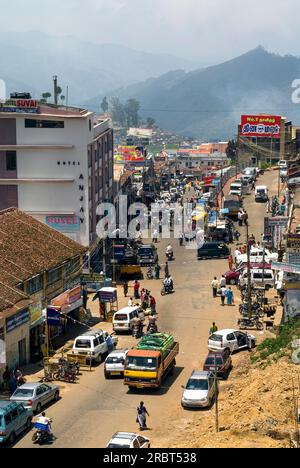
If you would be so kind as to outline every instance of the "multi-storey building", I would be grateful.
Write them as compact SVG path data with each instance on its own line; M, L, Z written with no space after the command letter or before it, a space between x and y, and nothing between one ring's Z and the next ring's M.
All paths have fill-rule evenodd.
M97 219L96 212L97 205L103 201L113 200L113 132L110 120L97 119L93 113L85 109L60 107L41 104L34 100L11 100L0 106L0 210L12 207L16 207L49 226L61 232L85 246L95 244Z

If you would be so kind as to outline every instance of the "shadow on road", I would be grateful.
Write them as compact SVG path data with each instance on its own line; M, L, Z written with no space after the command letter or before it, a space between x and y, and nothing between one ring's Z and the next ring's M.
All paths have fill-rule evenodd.
M139 395L144 395L161 396L167 394L169 390L179 377L185 368L181 367L176 367L174 370L172 376L170 373L164 380L162 386L160 389L129 389L127 393L129 394L132 393Z

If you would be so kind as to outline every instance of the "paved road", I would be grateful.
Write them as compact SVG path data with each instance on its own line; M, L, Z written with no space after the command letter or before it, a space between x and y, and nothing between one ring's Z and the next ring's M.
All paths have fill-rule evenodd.
M172 241L175 251L175 259L170 269L175 281L176 291L174 295L162 298L160 294L161 282L155 281L144 281L142 285L149 288L158 300L159 322L160 331L171 332L180 343L180 354L177 360L177 368L173 377L169 377L160 391L129 393L121 380L105 380L103 374L103 365L94 368L92 373L84 373L78 384L67 390L60 402L50 407L46 412L54 420L53 429L57 439L52 447L85 447L105 447L111 435L118 431L137 431L136 418L136 407L141 400L145 401L150 417L148 422L151 429L147 434L151 439L152 447L162 447L164 443L162 436L170 421L174 421L174 430L179 430L187 422L203 417L213 417L213 411L197 413L183 410L180 405L182 390L181 386L185 384L192 370L202 366L207 353L208 330L214 320L220 328L235 327L238 316L238 306L222 308L218 299L212 299L210 284L215 275L219 277L228 270L227 260L220 260L197 262L195 251L179 247L178 241ZM265 205L254 204L253 195L244 203L250 215L250 231L258 236L262 233ZM277 181L276 173L268 173L260 180L271 188L271 196L276 193ZM16 447L32 447L31 434L27 434L17 443ZM133 347L136 341L131 337L122 336L119 345ZM164 261L165 241L159 244L160 260ZM125 304L124 298L121 305Z

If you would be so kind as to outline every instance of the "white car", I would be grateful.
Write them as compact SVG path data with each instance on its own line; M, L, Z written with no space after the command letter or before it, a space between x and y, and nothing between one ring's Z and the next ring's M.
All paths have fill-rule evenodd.
M227 349L229 349L231 353L244 349L251 349L255 347L256 343L256 337L247 333L238 330L230 329L224 329L226 330L219 331L210 336L208 343L208 347L210 351L221 351Z
M150 449L150 440L147 438L134 433L124 432L117 432L112 438L108 444L106 448L113 449L117 448L126 449Z
M260 286L264 286L266 290L268 290L272 288L274 288L274 274L272 270L268 269L252 269L251 271L250 269L251 280L251 284L255 286L253 287ZM243 273L240 275L239 280L239 286L242 288L248 284L248 269L245 269Z
M108 333L102 330L92 330L80 336L75 339L72 350L72 355L85 355L93 361L98 363L102 362L103 358L108 352L108 346L106 340L108 336ZM111 337L115 348L118 342L118 338L112 335Z
M280 169L287 169L287 161L285 160L281 160L280 162L279 160L279 165Z
M125 361L128 350L126 349L119 349L121 350L116 350L109 354L105 361L104 366L104 375L106 379L110 378L112 376L122 376L124 375L125 365Z
M184 408L199 408L210 407L214 400L215 394L215 381L213 373L202 371L194 371L191 376L187 384L184 388L184 392L182 398L181 403Z
M263 249L256 248L252 248L250 254L250 262L253 263L263 263L264 260L266 262L264 263L269 263L273 261L277 262L278 260L278 254L276 253L272 253L267 249L263 250ZM237 266L241 263L245 263L248 261L247 256L247 254L242 254L237 251L236 251L235 255L235 259Z

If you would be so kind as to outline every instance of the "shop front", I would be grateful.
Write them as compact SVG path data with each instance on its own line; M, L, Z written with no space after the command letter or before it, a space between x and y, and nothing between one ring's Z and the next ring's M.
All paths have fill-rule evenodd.
M57 309L60 313L60 326L49 326L49 337L50 341L64 333L66 333L69 325L77 321L80 321L81 316L80 313L83 304L82 289L80 285L79 285L74 288L66 291L57 297L52 300L49 306Z
M21 367L29 363L30 357L30 332L29 326L30 318L29 307L27 304L27 307L6 318L5 329L6 360L6 363L10 368Z
M42 314L42 308L43 310L42 301L42 297L36 297L34 303L29 306L30 322L30 359L32 363L40 359L42 355L41 347L43 343L44 332L45 324L45 320Z

